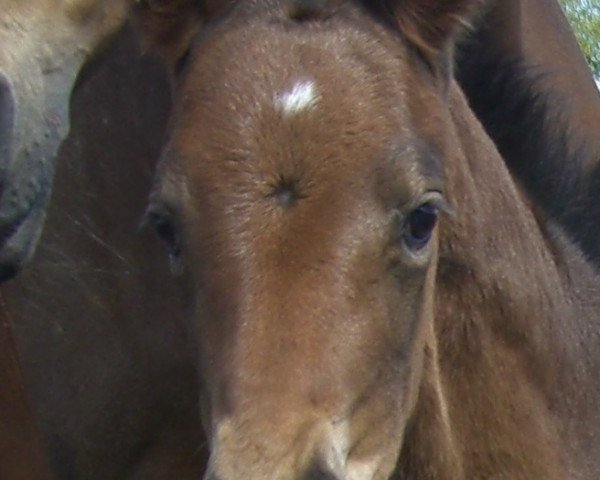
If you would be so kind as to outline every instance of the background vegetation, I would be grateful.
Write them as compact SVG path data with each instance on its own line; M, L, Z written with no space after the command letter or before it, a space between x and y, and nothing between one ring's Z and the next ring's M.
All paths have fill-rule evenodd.
M600 79L600 0L559 0L571 23L585 55L596 77Z

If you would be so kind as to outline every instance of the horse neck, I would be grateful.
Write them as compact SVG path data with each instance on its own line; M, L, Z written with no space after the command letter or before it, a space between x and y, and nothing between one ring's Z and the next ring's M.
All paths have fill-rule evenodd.
M600 122L600 96L589 68L557 0L489 0L489 10L476 22L475 29L458 51L456 73L473 109L498 147L510 169L539 207L565 227L570 236L600 268L600 244L597 240L600 221L600 205L596 197L600 184L600 141L597 133Z
M567 471L582 470L564 458L564 437L581 438L600 426L594 403L600 394L592 375L600 366L598 351L598 323L582 316L594 312L594 305L577 306L582 287L592 294L593 274L573 247L538 221L511 178L501 158L472 115L457 88L451 94L451 123L455 129L449 139L455 156L447 161L447 196L456 209L456 215L441 225L435 320L428 347L420 400L408 430L407 446L401 456L400 466L405 478L407 468L419 478L489 478L501 473L505 479L565 479ZM586 418L579 417L582 408L590 413ZM424 449L432 452L430 456L417 453Z

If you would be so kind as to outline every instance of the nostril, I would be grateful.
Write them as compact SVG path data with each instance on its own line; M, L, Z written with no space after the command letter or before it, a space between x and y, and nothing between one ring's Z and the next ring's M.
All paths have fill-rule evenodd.
M315 463L302 475L298 476L294 475L290 475L289 478L298 478L302 480L343 480L344 476L338 475L326 467L324 467L319 463ZM221 477L216 474L216 473L209 469L204 476L203 480L221 480Z
M302 480L343 480L343 477L340 476L333 472L328 468L323 466L319 463L314 463L309 469L302 478Z
M7 77L0 71L0 169L8 168L9 156L11 152L15 117L15 100L13 88Z

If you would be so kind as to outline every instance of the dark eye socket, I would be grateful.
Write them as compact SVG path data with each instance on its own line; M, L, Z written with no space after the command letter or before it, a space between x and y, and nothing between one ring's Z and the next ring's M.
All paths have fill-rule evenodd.
M422 250L428 244L432 236L433 231L437 223L439 212L439 207L430 202L426 202L415 209L409 214L404 223L403 228L403 238L407 247L414 251Z

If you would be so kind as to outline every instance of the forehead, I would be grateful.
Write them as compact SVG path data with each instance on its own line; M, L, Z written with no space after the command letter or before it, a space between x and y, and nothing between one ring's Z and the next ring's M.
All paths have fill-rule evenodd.
M303 24L267 21L223 26L198 42L181 86L175 116L172 145L189 172L201 174L216 170L229 176L239 171L258 174L275 172L284 177L320 175L319 179L334 178L337 184L346 180L355 183L369 173L387 166L417 171L421 149L413 148L413 144L422 143L414 129L412 106L407 97L408 86L414 79L401 48L387 48L388 40L381 32L360 27L341 19L336 22ZM391 161L404 151L404 164Z

